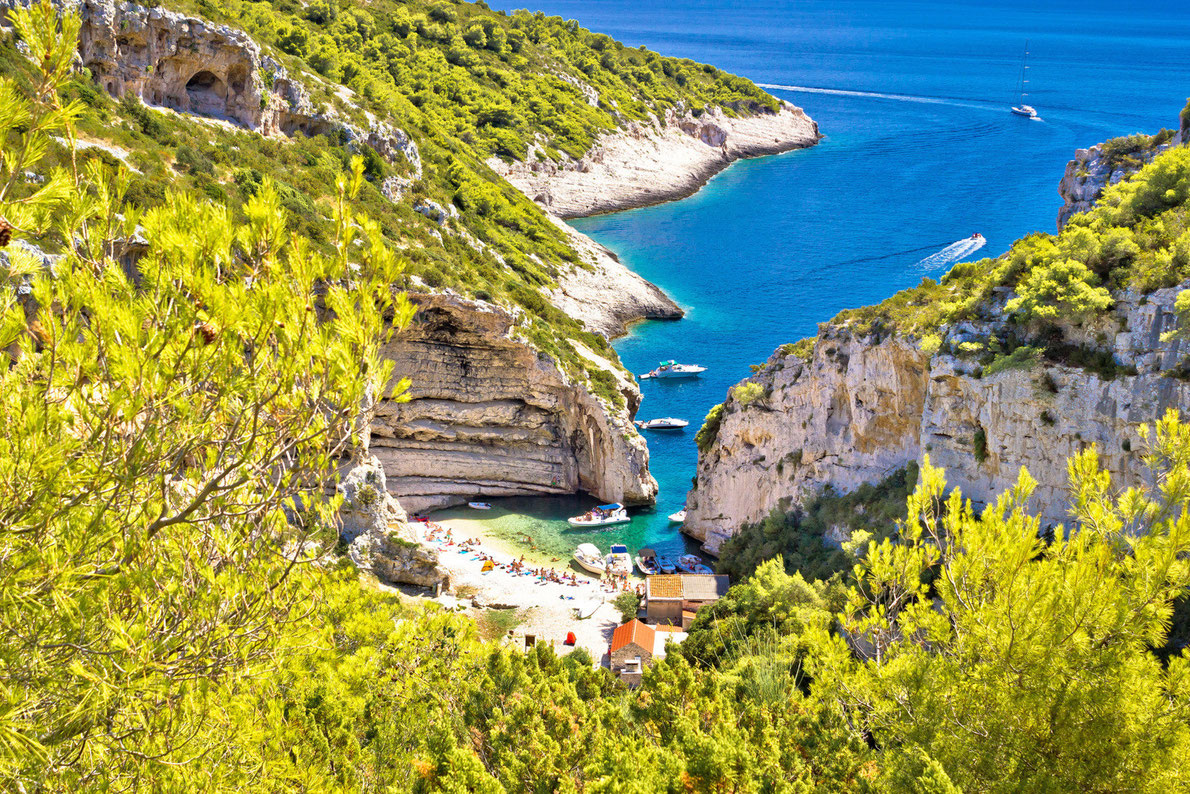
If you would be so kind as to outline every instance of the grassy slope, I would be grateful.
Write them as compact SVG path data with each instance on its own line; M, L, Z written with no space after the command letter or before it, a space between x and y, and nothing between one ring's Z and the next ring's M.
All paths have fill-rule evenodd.
M183 0L169 7L244 29L307 86L316 107L334 107L342 116L362 124L368 111L406 130L419 146L425 172L397 205L383 198L378 186L387 175L408 175L409 166L368 155L370 181L358 200L410 262L407 273L433 288L452 288L470 296L526 310L523 337L611 402L623 404L612 379L577 353L567 340L575 338L617 362L607 342L549 304L541 294L579 260L562 234L537 207L484 165L488 156L523 156L532 140L539 145L539 157L580 156L598 135L624 122L678 106L697 110L710 104L747 111L774 107L776 101L749 82L706 66L632 49L553 16L495 13L481 3L369 2L314 3ZM189 117L113 100L82 77L67 92L87 105L80 130L86 138L116 145L130 153L129 164L137 169L128 201L147 208L161 201L169 184L196 191L237 210L265 176L279 183L294 230L325 246L330 237L329 203L351 153L341 142L328 137L271 139ZM423 198L454 206L462 213L457 225L482 242L474 246L414 212L411 205ZM0 67L18 77L28 68L9 40L0 45ZM558 73L596 88L601 99L598 108ZM82 157L117 161L101 149L89 149Z

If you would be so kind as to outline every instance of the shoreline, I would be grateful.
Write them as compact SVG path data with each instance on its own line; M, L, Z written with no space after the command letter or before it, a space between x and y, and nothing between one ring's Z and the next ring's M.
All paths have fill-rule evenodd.
M636 122L600 138L581 159L557 162L536 160L532 150L526 160L510 163L491 157L489 166L554 217L567 220L656 205L689 197L699 191L711 178L739 160L781 154L816 145L822 137L815 122L798 107L782 100L779 111L731 118L716 107L697 116L669 111L663 120Z
M595 663L605 665L612 633L621 622L621 616L611 602L622 591L602 583L590 573L570 565L570 558L554 560L547 554L522 550L483 527L481 519L448 518L438 521L418 522L424 544L437 550L440 564L450 572L453 595L425 596L450 609L462 609L478 620L489 610L516 610L517 626L500 640L514 644L530 634L538 642L550 643L560 655L581 647L587 649ZM509 570L509 564L523 557L527 568L548 568L574 579L575 583L548 581L527 572L515 573ZM628 580L629 590L643 584L643 578L635 573ZM485 573L481 554L494 562L493 568ZM573 646L564 644L570 631L577 637ZM460 545L471 538L479 544L468 546Z

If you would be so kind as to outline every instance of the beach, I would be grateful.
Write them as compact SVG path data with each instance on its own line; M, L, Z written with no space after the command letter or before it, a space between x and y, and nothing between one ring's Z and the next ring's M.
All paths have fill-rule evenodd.
M478 619L486 609L516 609L520 622L505 641L523 643L527 637L552 644L558 654L567 654L576 647L586 648L597 663L605 663L612 632L621 622L621 616L611 602L621 590L601 583L597 578L573 565L569 557L560 558L544 552L522 549L488 531L478 519L450 518L423 523L425 541L438 549L441 565L450 571L454 595L442 595L433 599L450 608L463 609ZM566 576L567 583L553 582L528 572L531 568ZM627 583L631 590L643 584L643 578L634 574ZM569 631L575 633L576 641L572 647L564 644ZM522 561L526 572L516 573L510 569ZM485 558L492 561L491 570L484 572ZM568 583L572 574L575 584Z

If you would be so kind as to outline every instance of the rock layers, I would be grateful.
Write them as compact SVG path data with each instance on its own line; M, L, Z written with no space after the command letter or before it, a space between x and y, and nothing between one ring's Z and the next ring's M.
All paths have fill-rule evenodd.
M637 503L652 502L658 486L648 471L648 450L630 420L640 398L635 386L607 362L603 363L617 378L626 404L619 408L592 394L582 378L571 378L546 356L540 355L518 335L517 317L502 308L449 295L415 296L420 311L413 327L388 345L384 353L396 363L396 372L412 381L408 402L381 401L372 425L371 450L385 469L389 489L409 511L420 511L483 496L566 494L584 490L607 500ZM599 358L586 350L589 361Z
M1096 326L1095 336L1115 340L1111 350L1123 371L1137 370L1109 380L1086 370L1044 363L982 377L974 363L942 353L926 354L914 341L896 336L881 338L855 336L847 327L823 326L808 362L792 352L777 351L752 380L763 394L748 405L729 397L715 441L700 458L696 486L689 494L686 529L713 552L743 524L759 520L775 508L793 504L828 485L843 493L929 455L932 463L946 468L949 483L977 502L985 502L1013 485L1022 466L1039 482L1031 507L1052 524L1068 521L1067 458L1094 443L1116 486L1141 483L1145 475L1137 429L1174 407L1190 415L1190 383L1169 373L1182 368L1190 348L1182 341L1162 341L1161 334L1175 327L1174 300L1181 287L1146 294L1120 293L1116 310ZM982 322L941 329L944 347L987 336L1000 320L993 316Z
M526 160L509 164L495 158L488 163L520 190L555 215L564 218L580 217L658 203L687 196L697 191L708 179L735 160L784 152L813 145L820 139L817 124L798 107L783 102L779 111L732 117L715 108L697 116L669 111L663 121L635 122L602 137L581 159L563 161L537 160L532 150Z

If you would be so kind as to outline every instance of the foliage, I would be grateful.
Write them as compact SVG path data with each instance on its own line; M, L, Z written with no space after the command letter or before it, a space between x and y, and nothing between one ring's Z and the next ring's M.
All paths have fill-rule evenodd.
M760 522L745 525L721 546L717 572L731 576L732 581L741 581L751 576L761 563L778 558L783 559L786 572L802 574L809 581L825 581L850 573L855 558L843 548L830 543L826 533L833 531L849 538L880 540L895 533L897 520L903 515L906 500L916 486L917 464L911 463L876 484L866 483L848 494L837 494L828 488L815 495L793 511L776 511Z
M706 416L703 424L700 428L695 437L696 444L700 452L706 452L713 444L717 436L722 420L725 408L725 404L717 404L711 408Z
M48 2L11 17L41 70L30 99L0 77L0 117L11 145L1 163L0 213L23 236L54 220L69 245L51 270L22 248L9 247L0 306L0 347L6 351L0 386L4 424L0 431L0 612L6 640L0 646L0 781L61 768L83 780L99 770L116 777L151 756L210 751L190 739L203 730L212 694L272 656L310 597L309 582L301 573L335 537L333 491L338 461L356 449L365 396L389 390L393 368L378 356L386 335L410 321L411 310L390 288L400 265L366 218L347 211L345 199L359 189L360 171L341 182L334 256L320 256L284 234L285 218L270 183L242 208L246 223L235 227L227 210L187 194L171 193L159 209L119 214L128 178L95 162L32 189L13 177L45 155L50 133L71 134L77 105L59 106L56 95L71 62L77 17L61 20ZM133 266L114 258L139 226L149 249Z
M765 392L764 387L760 384L749 380L734 387L731 392L732 399L743 408L751 405L765 396Z
M1006 304L1006 311L1020 315L1027 320L1037 320L1050 322L1060 319L1080 321L1091 315L1105 310L1114 303L1109 292L1097 284L1097 278L1085 264L1075 260L1067 259L1054 262L1048 265L1033 268L1017 287L1018 295Z
M977 516L958 490L946 495L944 473L925 462L898 542L874 544L861 561L844 624L860 655L856 656L842 637L830 637L831 648L809 666L818 688L858 718L880 746L918 749L940 764L953 784L969 791L1167 790L1186 783L1190 706L1185 655L1163 664L1148 651L1165 637L1173 602L1189 584L1190 517L1185 511L1190 493L1190 430L1172 413L1156 425L1147 457L1155 486L1149 491L1130 489L1114 496L1093 447L1070 460L1076 531L1043 533L1041 521L1025 510L1035 482L1023 471L1016 486Z
M629 590L619 593L612 601L612 606L621 614L621 623L626 623L636 618L641 607L642 598L634 591Z

